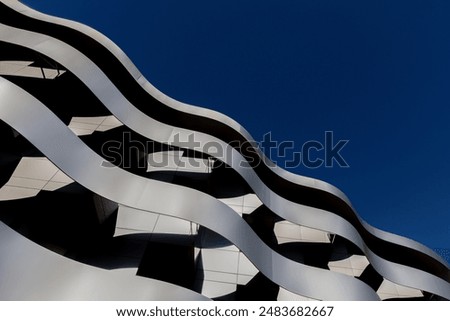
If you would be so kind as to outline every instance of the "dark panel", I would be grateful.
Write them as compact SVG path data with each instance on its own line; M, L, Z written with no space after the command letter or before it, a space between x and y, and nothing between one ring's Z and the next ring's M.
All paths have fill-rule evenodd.
M179 245L164 243L150 242L146 249L138 270L137 275L157 279L179 285L191 289L193 288L195 277L194 250L194 246L184 245Z
M259 273L245 285L238 285L235 297L237 301L276 301L278 296L279 288L280 287L271 281L261 273Z
M375 291L377 291L383 281L383 277L374 269L372 265L368 265L361 275L357 278L361 280L367 284Z

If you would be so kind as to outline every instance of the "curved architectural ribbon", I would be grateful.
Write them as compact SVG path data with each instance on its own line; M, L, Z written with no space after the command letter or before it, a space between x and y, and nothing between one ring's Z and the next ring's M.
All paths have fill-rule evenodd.
M421 289L450 299L448 264L432 251L417 242L376 229L361 220L343 193L325 182L295 175L273 166L252 143L252 138L239 124L227 117L216 112L187 105L176 101L162 94L145 79L121 50L108 39L94 30L77 23L44 15L30 9L16 1L6 1L5 10L0 16L1 25L0 36L2 41L18 44L39 52L53 59L64 66L79 78L120 121L137 132L153 140L175 144L174 135L179 135L180 141L195 132L195 139L202 144L198 150L212 155L231 166L243 177L266 206L281 217L292 222L338 234L354 243L364 252L375 269L386 278L400 284ZM219 155L205 148L211 140L221 145L224 150L232 148L232 155ZM86 50L93 46L99 50ZM241 145L234 145L236 141Z
M0 221L0 255L2 262L0 266L0 300L172 300L207 300L209 299L193 291L166 282L140 277L131 277L116 271L106 271L73 261L44 248L30 241L4 224Z
M143 178L116 167L106 167L102 166L106 161L90 149L63 123L40 102L20 88L4 79L0 79L0 94L2 98L0 117L19 132L41 151L57 166L69 176L87 188L108 199L133 208L176 217L197 223L208 228L225 237L238 247L255 265L265 275L276 283L293 292L315 298L327 300L377 300L378 296L370 287L360 280L338 273L308 266L288 259L270 249L242 219L239 215L226 205L211 196L189 188ZM176 203L170 201L174 195L178 198ZM114 184L120 180L120 185Z

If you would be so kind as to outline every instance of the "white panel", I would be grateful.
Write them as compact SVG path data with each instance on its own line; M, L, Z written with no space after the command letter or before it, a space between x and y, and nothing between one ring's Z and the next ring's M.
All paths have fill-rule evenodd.
M243 206L244 198L243 196L237 196L239 197L227 198L223 198L217 199L220 201L228 205L232 205Z
M279 237L293 239L291 240L295 241L301 240L301 227L298 225L284 221L282 222L276 222L274 228L274 232L277 238Z
M369 262L365 256L361 255L354 255L350 257L351 261L351 265L353 269L357 269L364 270L369 264Z
M275 234L277 237L279 244L296 241L305 242L310 242L329 243L328 233L318 230L299 225L286 221L276 222L274 229Z
M291 238L289 238L277 237L277 240L278 244L290 243L298 241L299 240L295 240Z
M203 279L206 280L210 281L214 281L226 283L236 284L237 280L237 274L220 272L207 270L203 270L202 272L204 275Z
M349 258L346 258L346 259L335 261L330 261L328 265L330 267L336 267L347 268L351 269L352 267L351 262Z
M242 215L243 211L241 210L243 209L242 206L234 205L228 205L232 210L241 215Z
M115 116L111 115L107 116L106 116L104 120L101 124L107 126L112 126L117 127L123 125Z
M423 294L420 290L412 288L399 285L397 285L397 291L400 297L422 297L423 295Z
M216 249L202 249L202 261L203 269L206 270L222 272L237 274L238 268L238 252L220 250Z
M186 172L203 173L208 173L210 172L210 168L208 166L208 160L194 158L182 157L178 165L178 171Z
M116 227L114 234L114 237L119 237L125 235L136 234L140 234L144 232L141 230L128 229L124 228L120 228Z
M39 192L39 190L26 188L7 186L3 186L0 190L0 201L9 200L20 199L25 198L32 197L36 196Z
M62 188L68 185L68 183L58 182L49 181L42 189L43 190L50 191L54 191L58 189Z
M71 183L73 182L73 180L61 171L58 171L51 179L50 181L54 182Z
M46 158L35 158L23 157L17 167L12 176L19 177L23 177L33 179L43 180L47 181L51 179L55 175L58 170L58 168L54 165Z
M327 232L322 231L302 226L302 238L304 241L317 242L326 243L330 243L329 237Z
M349 275L360 276L364 270L369 264L368 260L365 256L357 255L352 256L342 260L335 261L331 261L327 264L332 271L338 272Z
M238 278L237 283L241 285L245 285L250 281L251 281L254 276L250 275L238 274Z
M262 203L256 194L251 193L244 196L244 206L252 208L256 208L262 205Z
M196 234L197 225L188 221L180 219L173 217L162 215L160 215L156 224L154 231L154 233L168 233L172 234L191 235Z
M385 279L384 279L382 283L378 289L377 293L378 293L381 299L393 298L398 297L398 292L397 292L395 284Z
M147 159L148 165L147 172L156 170L158 171L166 169L169 170L177 170L180 161L182 157L183 151L165 151L159 152L149 154Z
M355 271L351 268L344 267L330 266L329 267L330 271L332 271L340 273L351 276L358 276L362 273L359 273L359 275L355 275Z
M416 289L411 288L402 286L394 283L386 279L384 279L377 292L381 299L397 298L418 297L422 297L423 295L421 291Z
M238 273L241 275L249 275L253 276L257 274L259 271L242 252L240 252L239 255L239 264Z
M28 66L34 62L35 61L24 61L20 60L16 61L12 60L13 61L0 61L0 68L7 68L10 66L24 67Z
M242 209L242 213L245 214L250 214L257 209L257 207L249 206L243 206Z
M6 184L7 186L22 187L36 189L40 190L41 189L46 185L47 181L26 178L16 177L12 176L10 179Z
M41 68L30 67L26 67L22 69L15 72L14 75L17 76L27 77L36 78L43 78L43 76Z
M53 79L61 75L65 72L64 70L60 70L59 73L56 69L42 68L44 69L40 69L44 72L46 80L47 79Z
M5 75L13 75L20 70L33 63L33 61L0 61L0 74Z
M69 125L68 127L72 129L82 129L91 130L92 132L95 131L98 126L97 124L87 123L81 122L77 122L72 120Z
M106 118L106 116L97 116L95 117L72 117L70 124L71 123L82 123L87 124L100 125Z
M43 79L45 74L45 79L53 79L62 74L66 71L60 70L59 72L55 69L44 68L32 66L28 66L34 62L30 61L0 61L0 75L7 75L27 77L38 78Z
M119 206L117 221L116 226L118 228L136 230L152 232L154 229L159 216L159 215L149 212L138 210L124 206Z
M236 285L234 284L217 282L211 281L207 281L205 280L202 287L201 294L211 298L222 296L229 294L235 291L236 291Z
M244 197L242 196L238 197L217 199L227 205L231 208L236 212L241 215L242 215L243 211L243 205Z
M99 125L97 129L96 130L96 131L103 132L107 131L120 126L121 125L117 126L103 125Z
M99 131L103 132L120 126L123 124L114 116L110 115L110 116L83 117L72 117L71 121L68 127L76 134L80 136L81 135L90 135L95 131Z
M68 127L72 130L73 134L74 132L77 136L90 135L95 131L93 130L85 129L81 129L72 127Z

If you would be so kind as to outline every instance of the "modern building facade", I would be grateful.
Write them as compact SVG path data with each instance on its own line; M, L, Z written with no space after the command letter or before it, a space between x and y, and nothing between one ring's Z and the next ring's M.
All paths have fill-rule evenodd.
M16 1L2 0L0 4L0 121L1 140L0 179L0 300L207 300L450 300L450 271L447 262L433 251L414 241L376 229L361 220L345 195L335 187L315 179L295 175L275 166L261 153L248 132L233 120L219 113L181 103L161 93L146 80L122 51L109 39L87 26L39 13Z

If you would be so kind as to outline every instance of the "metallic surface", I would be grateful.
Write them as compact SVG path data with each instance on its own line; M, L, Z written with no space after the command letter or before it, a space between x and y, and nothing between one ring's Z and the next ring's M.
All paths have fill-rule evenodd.
M427 291L450 299L450 287L448 282L427 272L389 261L375 254L366 244L364 239L355 227L348 221L332 212L300 204L287 200L271 190L270 183L262 180L250 166L241 166L248 161L236 150L232 149L232 154L218 155L210 153L234 168L247 182L265 205L281 217L292 222L340 235L357 245L366 255L371 263L380 274L393 282ZM194 132L181 128L175 128L155 120L136 109L108 78L101 69L78 50L57 39L41 34L1 25L0 36L2 41L18 44L39 52L59 62L78 77L120 121L137 132L153 140L175 144L174 138L177 133L185 139ZM146 80L121 50L108 39L93 29L74 22L48 16L38 13L17 2L5 1L8 5L26 15L75 28L98 41L117 57L141 86L151 95L171 108L194 114L201 115L223 122L243 135L247 140L252 141L251 136L236 122L219 113L177 102L161 93ZM378 238L424 253L448 268L448 264L432 251L417 242L373 228L366 223L361 222L367 231ZM329 184L313 179L295 175L277 167L269 167L278 175L297 184L329 192L337 196L350 205L350 203L343 193ZM222 140L205 133L195 132L195 139L202 144L198 149L203 152L206 144L213 141L222 146L223 150L227 150L231 147ZM96 186L96 192L101 194L103 186ZM302 287L300 294L307 295ZM260 153L261 158L266 157ZM273 276L273 281L278 278ZM323 296L312 296L318 298Z
M225 237L241 250L264 275L284 288L305 296L327 300L375 300L379 299L375 292L366 284L352 277L334 272L308 266L290 260L271 250L242 219L239 215L226 205L211 196L192 189L140 177L129 173L119 168L102 166L105 160L91 150L63 123L41 103L29 94L5 79L0 79L0 94L2 98L0 116L3 120L19 132L41 151L58 167L69 176L87 188L104 197L119 203L133 208L176 217L191 221L206 227ZM171 201L175 194L178 202Z
M132 277L117 271L107 271L76 262L43 248L27 239L4 224L0 221L0 300L175 300L207 300L209 299L193 291L166 282L140 277Z

